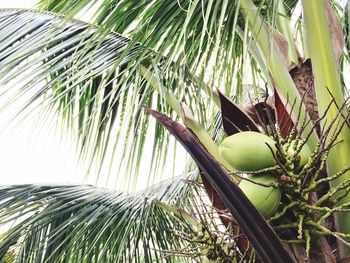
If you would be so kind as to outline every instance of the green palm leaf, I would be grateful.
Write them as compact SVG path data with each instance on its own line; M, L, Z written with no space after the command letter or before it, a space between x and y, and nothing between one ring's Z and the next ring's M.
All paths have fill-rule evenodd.
M162 102L162 94L157 94L144 80L137 69L140 64L147 65L158 54L122 36L114 33L106 33L99 28L77 20L67 19L59 15L25 10L12 10L6 9L0 11L0 84L7 84L3 95L18 87L16 94L11 96L6 105L10 105L18 98L27 98L27 102L23 107L22 117L34 110L32 105L38 105L44 98L46 107L62 114L68 127L77 126L83 156L89 154L90 158L89 163L96 158L103 163L107 153L118 168L124 160L130 174L137 174L139 161L141 158L148 130L155 129L154 142L154 170L167 159L167 148L163 145L169 140L168 136L158 124L149 125L148 117L140 109L141 105L150 107L154 104L158 105L158 109L171 114L172 110ZM170 84L165 87L173 90L180 100L186 101L190 105L205 105L202 96L196 96L195 82L186 82L170 73L161 77ZM201 121L205 119L203 107L192 109ZM123 158L113 159L117 147Z
M244 75L243 69L245 48L249 41L245 41L246 36L239 34L245 30L246 23L239 11L239 2L223 0L217 1L210 0L200 1L184 0L180 1L164 0L144 0L138 1L132 0L116 1L104 1L98 2L82 0L68 0L64 4L54 0L46 1L42 0L38 6L42 9L66 14L72 17L79 14L79 10L86 8L94 4L96 12L94 17L91 21L101 26L107 31L114 31L126 35L145 46L156 50L161 54L166 54L168 64L175 62L186 65L202 79L213 85L224 86L227 93L234 94L239 98L242 94L242 79ZM266 20L276 24L277 2L268 0L255 0L254 3ZM282 2L289 16L298 2L294 0L286 0ZM254 74L261 74L252 61L251 69Z
M58 16L52 13L43 13L24 10L5 10L1 11L0 34L1 38L0 53L0 85L10 81L21 87L15 98L26 96L31 97L23 108L32 106L38 100L45 97L48 105L65 117L68 126L75 125L78 130L83 155L90 154L89 165L96 158L103 162L107 154L117 168L124 162L128 175L137 174L146 138L146 131L155 128L153 160L151 167L154 173L167 159L168 152L163 143L169 140L168 136L158 124L149 125L148 117L139 110L140 105L149 107L156 104L158 110L171 115L171 110L144 80L137 69L140 64L147 65L151 63L160 65L161 78L179 101L184 101L192 110L200 123L205 123L205 112L210 112L212 103L211 97L215 86L224 86L226 93L235 94L235 101L241 100L243 90L244 44L244 20L239 14L237 5L224 1L183 1L179 3L167 0L139 1L102 1L95 22L101 27L94 27L80 21L69 19L82 9L98 3L85 1L42 1L41 7L52 11L66 13L67 17ZM250 57L256 92L260 91L261 79L266 80L257 66L254 57ZM268 20L272 19L271 13L275 6L271 1L258 1L262 13ZM286 6L288 11L295 7L296 1L287 1ZM117 148L123 158L113 159ZM131 40L111 32L127 34ZM214 126L206 125L211 131ZM204 90L208 96L202 96ZM8 105L14 101L9 99Z
M182 240L168 231L176 228L181 229L180 225L162 209L156 205L156 200L181 207L186 207L192 202L193 194L188 184L183 181L187 178L182 176L170 181L164 182L152 188L134 195L125 194L104 189L100 189L87 185L58 185L54 186L40 185L23 185L0 187L0 208L1 226L10 222L11 228L0 237L0 255L2 259L9 255L16 255L16 262L36 263L43 262L149 262L156 260L173 263L174 257L165 257L161 250L179 250L183 244Z

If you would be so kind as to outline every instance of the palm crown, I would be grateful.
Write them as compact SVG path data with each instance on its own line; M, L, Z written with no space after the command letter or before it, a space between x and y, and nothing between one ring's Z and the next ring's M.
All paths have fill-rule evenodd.
M44 98L42 105L64 117L67 127L76 126L81 154L91 163L97 160L102 166L112 162L118 169L125 160L127 168L118 175L130 179L139 175L152 177L162 173L162 166L169 156L168 141L176 138L190 154L196 165L190 161L183 175L151 186L136 194L127 194L100 189L85 185L33 185L1 186L1 221L7 230L0 237L0 256L4 262L138 262L191 260L228 262L238 260L276 262L311 261L334 262L348 258L350 233L349 196L350 133L348 128L347 87L344 78L348 64L348 5L326 0L280 1L217 1L159 0L87 1L77 0L59 1L40 1L38 11L7 9L0 10L0 80L2 84L10 82L22 84L7 103L27 94L31 96L21 111L22 117L31 112L30 106ZM276 144L272 150L275 166L257 171L240 170L220 151L218 145L224 137L246 131L267 133ZM266 222L236 184L249 173L258 174L272 172L276 183L260 188L273 187L280 189L282 197L276 204L277 212ZM152 164L148 175L140 166L149 130L153 130ZM90 24L74 19L84 8L97 10ZM298 167L304 145L311 150L302 168ZM292 15L295 19L295 29L290 22ZM247 247L247 239L254 248ZM320 247L324 253L315 253Z

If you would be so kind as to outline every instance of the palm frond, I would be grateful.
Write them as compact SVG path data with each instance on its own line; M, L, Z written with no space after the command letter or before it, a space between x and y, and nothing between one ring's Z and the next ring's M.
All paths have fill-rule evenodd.
M127 0L125 1L103 1L96 3L96 10L93 22L103 27L106 31L111 30L128 36L135 41L139 42L143 45L156 50L161 54L166 54L168 63L183 63L202 78L212 85L225 86L226 93L241 95L242 89L242 79L246 73L243 72L243 64L247 67L249 62L245 62L244 49L246 43L236 34L236 30L244 30L245 22L240 14L237 2L224 0L218 1L209 0L201 1L184 0L180 1L164 0L145 0L139 1ZM53 0L47 1L41 0L39 6L43 9L67 14L71 16L78 15L80 8L87 8L91 1L79 0L69 0L63 4ZM264 17L273 24L276 16L276 1L264 0L256 0L255 3ZM295 7L298 1L293 0L282 1L289 15ZM251 70L258 75L261 73L252 66Z
M167 0L139 1L102 1L97 11L96 22L98 28L71 18L80 10L99 4L92 1L76 1L70 0L63 3L56 1L41 1L41 7L52 11L66 13L67 17L58 16L52 13L43 13L24 10L1 10L0 33L2 41L0 48L0 84L11 82L21 86L16 98L30 93L27 107L32 106L39 99L45 97L47 104L66 118L68 126L75 125L78 131L83 155L90 154L89 164L98 156L100 161L109 160L117 167L126 167L127 174L137 174L145 142L149 139L146 131L155 130L154 143L154 161L151 166L153 172L167 160L167 150L163 144L169 140L168 136L158 124L150 124L147 116L140 111L139 105L156 108L169 116L172 112L168 105L162 102L162 95L156 93L145 81L137 69L140 64L152 64L159 67L160 78L179 101L184 101L191 108L199 122L203 123L211 115L212 104L211 95L217 86L222 86L226 94L235 95L236 102L242 98L244 78L243 68L251 64L251 70L247 75L253 75L253 88L257 94L262 82L268 79L258 67L253 56L246 59L244 47L246 38L245 34L235 34L244 31L245 23L240 15L237 5L227 1L190 1L186 0L179 2ZM261 13L270 20L274 19L272 13L275 8L273 1L258 1ZM295 7L295 1L286 1L287 11ZM111 32L118 32L131 37L129 39ZM121 158L114 158L117 152L121 152ZM213 130L213 126L207 125L207 128Z
M160 166L168 157L164 143L170 140L159 124L149 124L148 118L140 109L141 105L150 107L156 104L158 109L171 114L172 110L162 101L162 94L158 94L147 84L138 71L139 63L149 64L156 53L118 34L103 31L99 28L77 20L69 19L54 14L25 10L2 9L0 15L0 85L5 85L1 93L4 95L16 89L16 93L10 97L5 106L10 105L19 98L27 98L27 102L23 107L22 115L29 114L33 109L33 105L40 105L43 99L47 109L57 111L64 116L68 127L75 127L79 136L83 156L89 153L91 158L90 163L98 157L102 162L108 154L117 167L134 167L130 174L137 174L139 167L131 164L139 163L141 158L148 130L155 129L154 144L154 162ZM175 92L179 100L187 102L189 106L206 104L203 97L198 95L193 83L178 80L175 75L168 74L160 77L168 83L166 87ZM203 107L192 109L201 121L205 119ZM117 150L122 153L116 160L112 158Z
M202 80L206 80L212 85L219 85L227 80L226 87L227 92L233 82L232 73L241 74L240 66L236 69L236 58L242 54L242 41L235 36L235 28L237 24L239 13L236 4L228 4L228 1L191 1L149 0L138 1L131 0L118 2L112 1L102 1L98 9L95 22L106 30L113 31L128 35L132 39L147 47L156 50L160 54L168 56L164 68L174 62L178 65L186 65L192 72L196 72ZM41 5L43 9L53 10L57 12L64 12L72 17L78 13L77 5L87 7L88 1L69 1L63 5L53 1L46 3L42 1Z
M164 256L161 251L177 250L181 248L182 240L168 231L180 227L177 221L156 205L156 200L181 207L188 205L193 199L193 194L188 184L183 181L187 177L181 176L134 195L125 194L104 189L100 189L87 185L28 185L4 186L0 188L0 209L1 225L5 228L11 226L0 238L0 259L14 255L16 262L36 263L43 262L152 262L156 260L160 262L173 262L174 258Z

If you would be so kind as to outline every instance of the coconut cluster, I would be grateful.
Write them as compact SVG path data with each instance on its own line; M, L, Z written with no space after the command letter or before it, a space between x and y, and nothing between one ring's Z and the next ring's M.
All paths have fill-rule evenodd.
M246 132L241 132L225 138L219 147L219 152L226 161L239 172L247 174L240 183L239 186L258 211L267 219L274 215L277 210L280 203L282 194L281 190L278 186L280 176L274 173L272 168L278 166L278 157L282 154L278 152L274 139L262 133L248 131ZM303 145L301 140L295 140L282 149L283 153L287 155L285 160L294 160L290 165L297 170L302 168L306 164L311 153L307 146ZM270 168L271 172L266 172ZM298 151L301 146L302 148Z

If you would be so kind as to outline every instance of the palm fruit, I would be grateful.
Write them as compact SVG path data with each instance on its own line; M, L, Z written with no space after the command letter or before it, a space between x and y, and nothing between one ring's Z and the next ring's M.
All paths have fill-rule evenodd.
M273 139L261 133L249 131L241 132L228 137L223 140L219 147L219 151L223 158L232 166L239 171L256 171L276 165L276 162L272 154L271 149L276 152L275 143ZM268 144L272 148L270 149L267 145Z
M268 174L263 174L261 175L248 175L246 178L254 182L251 182L246 180L242 180L239 184L240 188L255 207L263 216L267 219L274 215L279 205L281 198L281 189L270 186L268 187L252 183L255 182L267 185L278 182L278 179L274 175Z

